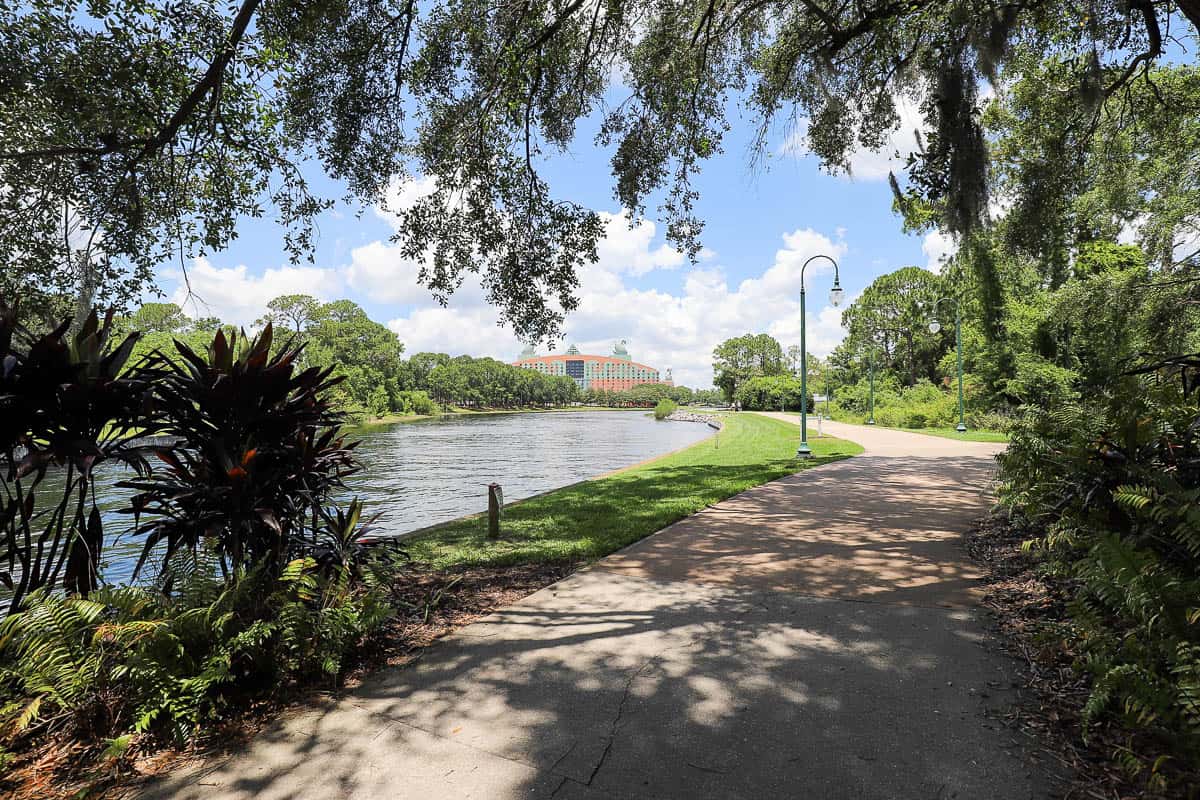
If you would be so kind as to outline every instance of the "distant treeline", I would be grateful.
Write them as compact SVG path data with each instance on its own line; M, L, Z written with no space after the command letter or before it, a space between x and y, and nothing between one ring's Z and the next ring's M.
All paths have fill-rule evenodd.
M279 347L289 340L304 345L303 357L309 366L332 366L345 379L336 389L342 409L356 415L378 417L395 414L432 414L451 407L484 408L559 407L578 403L612 407L652 407L665 397L679 404L719 402L719 392L645 383L625 391L581 390L571 377L549 376L492 359L421 352L404 359L404 347L397 335L385 326L370 319L363 309L349 299L323 303L307 295L284 295L269 302L268 313L255 324L273 323ZM154 350L170 351L173 338L202 350L218 328L235 329L215 317L191 319L174 303L147 303L134 313L118 321L120 326L144 332L131 361Z

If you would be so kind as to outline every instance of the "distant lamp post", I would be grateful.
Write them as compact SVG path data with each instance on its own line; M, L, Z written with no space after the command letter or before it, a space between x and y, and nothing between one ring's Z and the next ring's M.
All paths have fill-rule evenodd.
M800 339L801 359L801 441L796 457L802 459L812 458L812 452L807 441L807 370L805 286L804 277L806 269L811 262L818 259L825 259L834 265L835 276L834 283L829 296L830 302L834 307L839 307L845 294L840 285L839 270L837 262L831 257L822 254L808 258L802 266L800 280L800 295L801 335Z
M929 324L928 328L931 333L937 334L942 328L941 323L936 319L937 309L942 302L950 302L954 304L957 366L958 404L959 420L956 430L960 433L966 432L968 428L965 424L964 407L963 374L961 333L961 315L960 304L957 298L945 297L937 300L934 304L932 310L936 317Z

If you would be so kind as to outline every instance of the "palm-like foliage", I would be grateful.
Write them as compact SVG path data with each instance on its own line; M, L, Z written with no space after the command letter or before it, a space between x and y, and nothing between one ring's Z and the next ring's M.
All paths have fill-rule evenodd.
M31 333L18 322L18 308L0 301L0 457L4 473L0 501L0 579L11 591L9 611L17 609L27 593L40 587L61 585L83 595L97 586L97 570L104 539L100 514L90 493L95 469L104 462L117 461L145 470L145 448L132 439L133 432L154 433L154 423L146 416L150 374L122 372L139 334L133 333L113 345L111 313L102 323L93 312L74 335L69 334L69 321L40 336ZM51 469L61 475L61 481L45 481Z
M129 511L139 518L138 531L146 537L138 571L152 554L160 552L166 565L180 548L196 552L204 541L211 543L227 576L261 564L274 574L290 559L306 555L331 493L343 486L343 479L357 469L352 449L339 435L340 414L330 405L329 390L338 382L329 369L297 369L300 348L286 346L271 354L272 329L269 324L254 340L218 332L204 357L178 342L174 344L182 358L174 360L160 354L151 356L144 368L157 372L155 419L176 440L155 452L165 467L123 485L136 490Z
M183 740L203 721L303 678L338 679L346 655L390 616L388 593L366 545L362 503L336 508L331 499L358 465L339 432L340 415L331 405L332 370L298 368L300 349L286 344L273 353L271 325L254 339L217 332L203 354L176 340L173 353L156 352L127 366L137 333L110 347L111 318L101 323L94 313L73 336L66 324L37 337L18 324L16 309L0 303L0 475L0 555L9 565L0 575L12 591L9 614L0 625L0 743L26 742L53 730L93 743L109 739L108 755L118 754L141 734ZM153 559L156 582L142 586L98 587L97 565L105 534L91 488L95 467L114 460L135 468L130 527L145 540L138 571Z

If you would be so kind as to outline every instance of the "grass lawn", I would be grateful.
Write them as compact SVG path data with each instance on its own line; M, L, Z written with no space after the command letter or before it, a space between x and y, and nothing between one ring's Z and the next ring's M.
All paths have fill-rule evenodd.
M718 435L686 449L612 475L570 486L505 507L500 540L487 540L485 514L448 522L404 542L405 549L417 560L438 568L595 559L617 550L707 506L746 489L802 469L838 460L863 451L853 443L829 438L809 441L816 457L803 463L796 460L797 432L795 425L751 414L725 417L726 428Z
M970 430L961 434L952 427L945 428L922 428L918 429L898 428L894 429L958 440L978 442L994 442L1005 443L1009 441L1009 435L1000 431L980 430Z
M976 442L994 442L1005 443L1009 441L1009 435L1000 431L982 430L969 430L965 433L958 433L954 427L934 428L902 428L878 425L876 427L892 430L936 436L944 438ZM835 419L832 421L866 426L861 419ZM809 429L810 442L815 433L815 422L810 422ZM800 412L787 412L799 416ZM814 417L810 413L810 418Z

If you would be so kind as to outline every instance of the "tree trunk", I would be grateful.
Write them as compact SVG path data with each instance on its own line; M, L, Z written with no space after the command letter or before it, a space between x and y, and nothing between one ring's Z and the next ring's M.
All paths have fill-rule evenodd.
M72 324L70 329L72 333L78 331L91 312L94 304L95 294L95 272L86 256L79 256L80 264L79 268L80 276Z
M914 335L910 329L905 336L907 345L909 361L909 386L915 386L916 382L916 371L915 354Z

